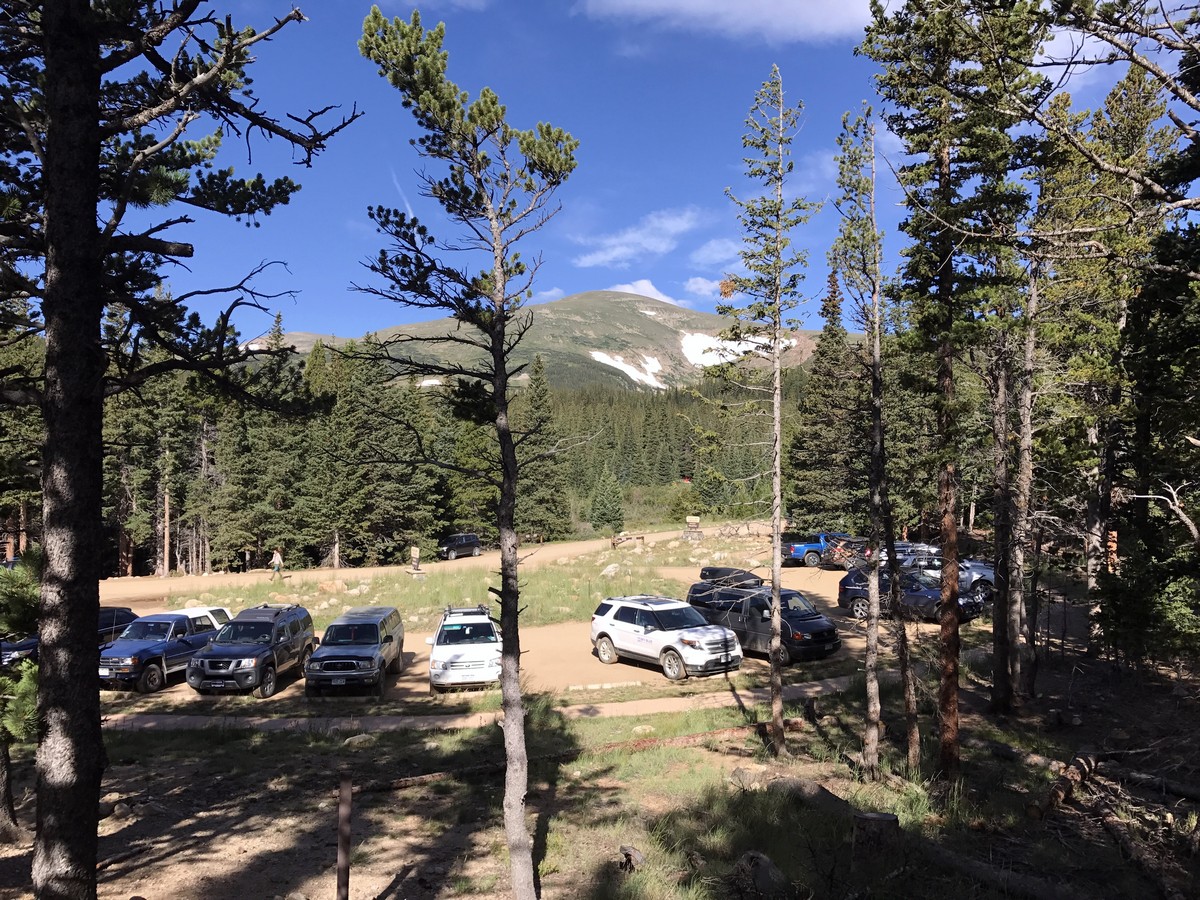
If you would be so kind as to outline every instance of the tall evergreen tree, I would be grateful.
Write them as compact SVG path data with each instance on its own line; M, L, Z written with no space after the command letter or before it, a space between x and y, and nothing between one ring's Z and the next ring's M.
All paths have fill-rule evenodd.
M602 471L595 488L595 492L592 498L590 520L592 524L598 531L616 533L620 532L624 526L624 506L620 482L612 471L606 467Z
M544 362L539 354L531 366L528 386L515 402L514 431L519 441L519 457L525 469L532 474L525 489L518 495L516 517L518 531L545 539L560 538L569 531L570 517L565 461L567 454L578 448L563 437L554 416Z
M562 130L543 123L525 132L512 127L496 94L485 87L474 101L446 76L448 55L442 48L444 25L426 31L416 11L408 23L396 18L389 23L376 6L364 21L360 50L401 94L402 105L411 111L422 134L413 143L420 155L445 167L446 176L421 175L423 192L441 205L451 223L463 229L464 241L439 242L421 222L398 210L376 207L369 211L373 221L392 244L367 266L384 284L363 290L411 307L449 312L462 327L432 339L432 346L451 344L472 348L473 360L461 365L416 358L400 337L394 348L403 372L458 380L451 389L451 402L462 417L495 430L497 467L474 473L500 491L496 519L501 555L500 619L504 635L501 671L506 761L504 815L513 897L530 900L535 896L531 838L525 816L525 798L528 787L525 710L520 684L519 559L515 518L520 467L510 410L512 380L522 369L512 358L532 319L521 307L538 266L528 267L515 250L520 241L543 225L555 210L549 204L555 191L574 170L577 142ZM465 271L447 263L441 254L471 248L487 261L482 271Z
M22 327L45 336L45 362L40 371L4 375L6 392L41 408L45 429L42 469L46 572L41 586L37 822L32 871L33 891L41 898L95 897L97 801L103 764L95 645L102 535L102 406L106 392L143 381L158 369L138 353L123 356L122 348L169 347L169 367L219 371L243 357L224 314L211 329L186 314L187 295L164 301L152 293L165 262L193 255L192 246L172 238L171 229L192 220L171 207L178 202L220 214L254 217L285 201L297 187L291 180L235 179L232 170L213 168L221 134L245 128L274 136L295 146L307 162L335 130L320 127L318 113L295 117L287 126L268 114L250 92L246 70L266 41L304 17L295 9L262 30L233 28L229 18L201 10L201 0L107 4L73 0L50 4L18 0L6 4L0 34L0 177L6 199L0 210L5 239L0 249L0 295L38 298L40 317L30 317ZM115 305L137 310L128 320L141 339L136 344L100 331L105 309ZM234 304L256 302L248 280L236 286ZM184 135L216 119L221 128L209 136L188 140ZM126 218L130 208L141 208L139 223Z
M790 314L797 304L807 255L793 245L794 230L807 221L817 207L802 198L789 197L790 177L794 168L791 151L803 104L788 104L779 67L773 65L769 76L756 93L742 140L747 177L762 188L763 194L746 199L725 191L739 209L738 219L745 233L740 257L746 273L728 276L716 311L734 320L726 336L748 349L747 357L768 362L765 377L758 378L756 370L742 368L738 380L762 391L769 414L765 454L756 454L752 461L770 485L769 504L772 529L772 594L770 643L772 715L772 753L787 756L782 704L781 639L782 619L780 597L782 557L781 540L783 517L783 423L782 360ZM734 473L744 492L750 473L745 470Z

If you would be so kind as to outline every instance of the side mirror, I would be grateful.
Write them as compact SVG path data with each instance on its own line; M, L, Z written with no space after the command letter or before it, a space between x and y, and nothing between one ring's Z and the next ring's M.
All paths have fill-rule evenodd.
M381 642L383 644L389 644L394 642L394 637L390 634L384 636Z
M434 643L434 638L432 637L428 637L424 640L426 644L432 646Z
M313 640L313 644L314 648L320 646L322 640L318 637L314 636L312 640Z
M761 618L764 622L771 618L771 611L768 607L768 609L763 609L761 613Z

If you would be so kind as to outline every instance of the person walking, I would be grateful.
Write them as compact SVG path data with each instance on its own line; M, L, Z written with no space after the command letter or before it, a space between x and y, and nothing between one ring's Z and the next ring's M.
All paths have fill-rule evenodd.
M273 572L270 580L273 582L277 579L283 581L282 571L283 563L283 558L281 554L281 549L277 547L274 550L271 560L271 564Z

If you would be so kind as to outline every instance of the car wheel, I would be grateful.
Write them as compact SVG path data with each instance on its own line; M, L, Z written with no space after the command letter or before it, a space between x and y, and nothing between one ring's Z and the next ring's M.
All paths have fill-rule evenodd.
M596 645L597 656L602 663L608 665L615 664L619 658L611 639L606 636L598 639Z
M306 698L311 699L320 696L320 691L316 686L306 683L304 691Z
M301 654L299 661L299 677L303 678L304 673L307 667L307 664L312 654L312 648L306 648Z
M378 673L378 681L374 690L374 695L378 700L382 700L386 698L387 692L386 667L382 667Z
M260 683L253 691L255 696L261 699L266 699L274 695L277 684L276 671L273 666L267 666L262 673Z
M776 656L778 660L780 667L785 667L791 664L793 660L791 653L787 647L787 646L781 643Z
M165 678L163 669L156 663L147 663L137 683L137 690L144 694L153 693L161 690L165 685Z
M473 557L477 557L480 555L481 551L480 547L474 547L471 554Z
M457 557L457 552L452 549L447 551L446 556L447 561L454 561Z
M808 551L804 557L804 562L807 567L818 567L821 562L820 554L814 551Z
M439 696L442 691L440 687L432 682L430 682L429 686L429 690L430 696L435 697Z
M399 674L403 672L404 664L404 659L403 644L401 643L398 648L397 654L393 661L388 666L387 671L393 674Z
M663 653L661 660L661 664L663 672L666 678L671 681L679 681L685 679L687 675L685 667L681 658L677 652L673 650L668 650Z
M869 607L869 602L868 598L862 597L855 597L850 602L849 606L851 614L857 619L864 620L868 617Z

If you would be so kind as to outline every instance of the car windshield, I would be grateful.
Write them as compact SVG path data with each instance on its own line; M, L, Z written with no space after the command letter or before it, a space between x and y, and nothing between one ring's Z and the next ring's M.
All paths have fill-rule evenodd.
M498 642L498 636L491 622L474 622L470 623L444 623L438 633L437 645L479 644L494 643Z
M939 588L941 583L940 577L923 572L914 572L905 581L905 587L913 586L920 588Z
M378 627L373 624L336 624L329 626L325 633L322 643L326 645L374 645L379 643L379 636Z
M272 631L272 625L267 622L246 622L232 621L221 630L217 637L217 642L227 644L242 644L269 643Z
M805 613L817 614L817 611L810 601L799 592L791 590L780 591L781 609L787 609L796 610Z
M679 606L681 607L655 610L655 614L663 630L676 630L709 624L704 616L691 606Z
M129 624L121 634L120 638L126 640L145 640L166 639L170 632L172 623L164 621L136 621Z

